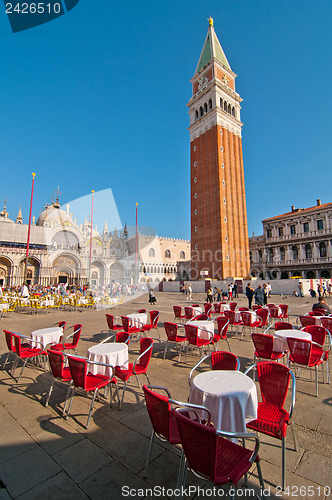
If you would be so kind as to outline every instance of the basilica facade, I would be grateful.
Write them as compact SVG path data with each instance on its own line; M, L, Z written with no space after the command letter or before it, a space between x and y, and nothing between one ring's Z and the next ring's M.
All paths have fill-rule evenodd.
M55 202L44 208L37 221L33 220L31 227L27 274L27 280L29 284L54 285L64 281L70 284L82 284L89 283L96 286L107 286L113 283L124 283L128 284L150 282L155 284L161 281L187 278L190 255L190 241L155 236L138 235L137 258L136 257L136 237L129 237L126 225L122 231L116 230L109 232L106 223L101 234L86 220L84 224L77 224L67 205L66 210L62 210L59 203ZM24 276L24 265L26 254L28 226L23 223L21 208L15 221L10 218L5 206L0 215L0 286L16 286L22 284Z

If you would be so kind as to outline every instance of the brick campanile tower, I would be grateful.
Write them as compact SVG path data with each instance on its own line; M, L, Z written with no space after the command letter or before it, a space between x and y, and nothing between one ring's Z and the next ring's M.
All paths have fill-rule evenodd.
M190 117L191 165L191 245L192 279L200 277L200 271L207 271L210 278L223 279L230 277L247 277L249 272L249 248L241 134L240 107L241 98L235 90L235 74L231 69L213 27L213 21L210 17L208 32L194 76L191 80L193 87L193 95L188 104Z

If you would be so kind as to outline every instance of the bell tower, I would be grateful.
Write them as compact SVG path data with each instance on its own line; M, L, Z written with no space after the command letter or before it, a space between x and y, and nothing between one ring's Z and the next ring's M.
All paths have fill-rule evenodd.
M195 73L191 81L193 88L193 94L188 104L190 119L191 193L191 245L192 279L199 278L202 271L208 271L208 277L215 279L224 279L228 277L247 277L249 270L249 247L242 150L240 110L241 97L235 90L235 75L230 66L214 30L212 19L210 17L208 31Z

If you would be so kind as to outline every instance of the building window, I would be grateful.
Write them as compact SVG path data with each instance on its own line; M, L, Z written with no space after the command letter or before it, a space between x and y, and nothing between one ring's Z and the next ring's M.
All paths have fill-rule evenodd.
M202 117L204 115L204 111L202 105L200 108L200 116Z
M194 197L196 200L197 196L197 193L194 193Z
M320 257L323 258L327 257L327 253L326 244L323 242L321 242L319 246Z
M266 233L267 237L267 238L271 238L272 236L272 229L267 229Z
M220 100L220 107L223 108L223 101L221 97Z
M182 251L180 253L180 259L185 259L185 253L186 252Z
M196 225L195 227L195 232L197 232L198 231L198 227Z
M305 245L305 258L308 259L312 259L312 248L310 244L306 244L308 245Z
M197 209L195 209L194 213L196 216L198 212Z
M273 262L274 254L274 252L272 248L268 249L268 260L269 262Z
M197 177L194 177L194 183L198 182L197 181Z
M292 248L292 252L293 260L298 260L298 247L294 245Z
M198 244L195 244L195 248L197 251L198 247Z
M209 99L208 103L209 101L209 108L211 111L212 107L212 99Z
M225 186L225 180L223 180L222 183L223 186Z
M221 152L223 152L223 146L221 146Z
M205 103L204 106L204 111L206 114L208 110L207 106L207 103Z
M195 160L194 164L195 168L197 166L197 162Z
M309 222L305 222L304 224L303 222L303 232L309 232Z
M220 135L223 135L222 129L220 129ZM221 99L221 101L222 101L222 100Z
M227 217L224 217L224 222L227 222Z
M280 249L280 259L281 261L285 261L285 249L286 248L282 247Z
M224 163L222 163L221 166L224 170Z
M228 112L227 111L227 103L228 102L224 101L224 111Z
M152 248L150 248L149 251L149 257L155 257L155 250Z
M278 230L279 236L283 236L283 227L279 227Z
M225 239L226 243L228 240L228 236L226 234Z
M317 230L321 230L325 228L324 227L323 220L317 220Z
M290 228L290 232L292 235L296 234L296 227L295 225L291 225Z
M198 117L198 112L196 109L195 114L195 120L198 120L199 116Z
M168 248L165 252L165 258L171 258L171 253L169 249Z
M236 108L232 107L232 116L235 117L235 109Z
M198 262L196 262L195 265L196 269L198 266Z
M226 199L224 197L223 202L225 205L226 203Z
M197 148L196 147L195 145L193 149L194 149L194 150L195 152Z
M226 255L226 261L229 261L229 255Z

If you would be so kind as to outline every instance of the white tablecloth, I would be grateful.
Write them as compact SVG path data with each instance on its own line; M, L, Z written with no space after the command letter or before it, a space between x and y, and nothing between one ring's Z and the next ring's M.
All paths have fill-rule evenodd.
M220 310L222 311L220 312L224 312L226 310L230 310L229 304L221 304Z
M211 411L211 420L217 429L229 432L246 432L246 423L257 418L257 410L258 404L256 387L253 380L239 371L229 371L214 370L197 374L192 382L189 398L189 402L205 406Z
M146 325L148 316L147 313L132 313L127 316L130 320L130 325L128 326L133 327L140 328L144 325Z
M299 330L295 329L288 329L286 330L279 330L274 333L275 340L273 350L279 352L284 352L288 347L287 338L295 338L305 340L313 340L310 334L304 331Z
M203 320L196 320L196 321L193 319L187 322L187 323L191 324L194 326L198 327L198 337L204 339L210 339L211 337L208 332L210 332L213 338L214 332L214 325L213 321Z
M30 337L34 340L42 343L44 349L45 349L47 345L57 343L59 343L60 339L63 334L63 329L59 327L49 327L51 328L46 328L37 330L32 332ZM40 344L36 344L32 342L32 346L39 347L40 347Z
M124 343L106 343L93 346L88 349L88 359L92 361L109 364L115 367L117 365L127 369L128 367L128 345ZM93 374L99 374L103 375L110 376L112 372L110 368L97 365L89 364L89 371Z

